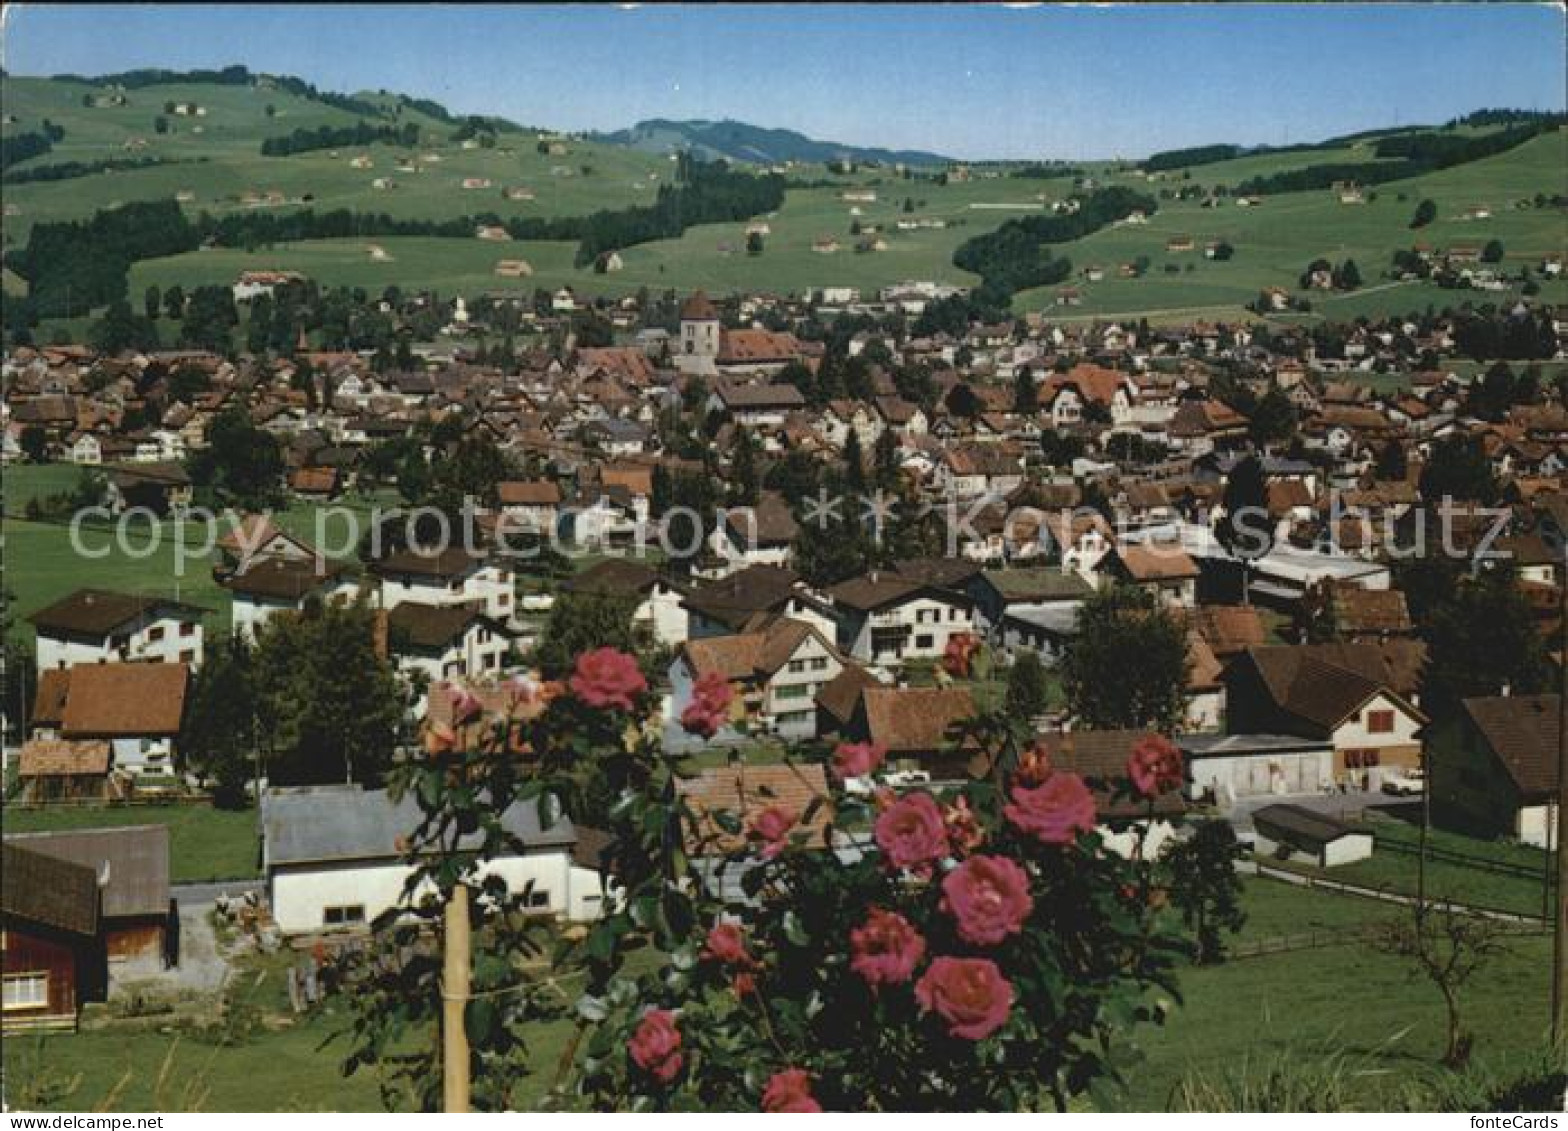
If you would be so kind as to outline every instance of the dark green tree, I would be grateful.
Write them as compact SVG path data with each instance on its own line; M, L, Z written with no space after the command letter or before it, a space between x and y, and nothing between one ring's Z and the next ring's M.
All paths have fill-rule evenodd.
M1176 730L1185 715L1188 651L1185 627L1177 617L1162 606L1154 593L1130 586L1120 586L1088 597L1077 616L1076 634L1059 667L1068 705L1080 726L1095 729L1153 729L1168 733Z
M1431 457L1421 472L1419 486L1421 495L1429 504L1438 505L1445 498L1490 504L1497 498L1499 489L1496 477L1479 436L1460 434L1439 441L1433 446Z
M245 788L257 769L258 736L252 650L245 638L237 634L208 648L203 664L197 671L189 694L177 752L177 765L182 772L195 774L214 790L214 803L224 808L239 808L245 803Z
M1017 652L1008 676L1003 709L1011 720L1024 725L1045 713L1051 707L1051 682L1045 666L1036 651L1030 648L1020 648Z
M1168 890L1171 903L1195 937L1195 961L1201 964L1218 963L1224 958L1224 932L1237 933L1245 923L1246 915L1241 903L1243 891L1235 863L1246 855L1229 821L1206 820L1197 824L1190 838L1176 842L1163 854L1162 861L1168 875Z
M1294 434L1296 423L1296 410L1288 396L1277 388L1271 388L1258 402L1249 420L1249 433L1254 443L1260 447L1289 439Z
M1418 205L1409 226L1413 229L1418 229L1426 226L1436 219L1437 211L1435 202L1430 199L1423 199Z
M187 459L187 469L194 483L213 489L222 500L234 502L251 509L261 509L280 497L284 467L283 457L277 438L254 425L244 407L234 406L218 415L211 426L207 446Z
M24 427L20 439L20 446L25 457L32 463L42 463L47 461L49 449L49 437L45 428L37 424L31 424Z
M1427 616L1425 628L1429 647L1422 706L1434 718L1452 716L1462 698L1501 695L1506 687L1512 694L1533 694L1546 688L1551 669L1530 603L1519 588L1512 570L1500 565L1459 581Z
M269 782L278 786L347 782L375 786L391 765L399 726L406 711L396 674L375 645L377 611L364 604L315 603L299 614L279 614L268 621L258 635L254 662L257 714Z
M544 675L553 679L568 674L578 655L600 647L612 647L631 653L646 652L649 643L644 632L633 623L635 600L607 594L566 592L559 595L553 604L534 657Z

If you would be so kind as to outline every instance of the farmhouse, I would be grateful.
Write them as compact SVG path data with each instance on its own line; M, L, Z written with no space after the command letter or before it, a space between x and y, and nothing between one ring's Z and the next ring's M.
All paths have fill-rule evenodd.
M622 558L609 558L562 582L562 593L585 594L625 600L632 604L632 624L647 628L655 642L664 646L678 646L688 637L689 615L683 603L683 591L660 573L640 563Z
M106 957L99 931L99 893L95 869L19 846L7 838L0 848L0 928L6 940L0 954L3 969L0 1025L5 1033L34 1028L74 1028L81 1004L103 998L107 985Z
M1377 789L1387 770L1415 770L1421 763L1420 729L1429 721L1395 686L1405 687L1414 677L1403 671L1405 650L1386 650L1370 643L1251 647L1228 666L1223 677L1227 691L1227 722L1230 732L1287 734L1331 742L1334 749L1334 781Z
M170 892L169 828L163 824L6 835L4 843L92 869L99 892L99 939L106 952L111 991L118 982L156 972L175 959L175 940L171 925L175 914Z
M312 602L352 601L360 590L357 582L342 565L322 559L273 556L254 561L248 568L224 578L222 585L232 593L232 623L234 632L254 641L263 625L280 612L301 612Z

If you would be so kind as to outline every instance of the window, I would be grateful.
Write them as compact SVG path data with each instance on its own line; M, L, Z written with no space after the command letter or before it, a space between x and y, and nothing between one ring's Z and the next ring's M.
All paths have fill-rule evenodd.
M179 662L192 665L195 661L195 654L194 650L189 649L180 651L179 658Z
M161 641L164 637L165 631L162 626L149 628L147 635L149 642L156 642Z
M180 636L187 637L194 635L196 627L195 622L183 622L180 627Z
M934 641L933 635L929 634L923 634L915 637L915 644L918 649L929 649L933 647Z
M798 674L806 671L806 662L803 660L791 660L788 665L788 671L792 674Z
M822 671L827 669L829 660L825 657L816 657L810 660L810 667L812 671Z
M526 909L531 910L548 910L551 905L550 891L534 888L525 893L523 902Z
M48 974L44 972L30 972L14 975L6 975L3 980L3 1009L8 1010L17 1010L38 1008L48 1005Z
M776 687L774 697L781 700L805 698L809 696L811 691L811 685L807 684L791 685Z
M1392 710L1375 710L1367 712L1367 728L1370 733L1381 734L1393 733L1395 714Z
M365 911L363 905L347 905L323 908L323 921L325 926L341 926L365 922Z

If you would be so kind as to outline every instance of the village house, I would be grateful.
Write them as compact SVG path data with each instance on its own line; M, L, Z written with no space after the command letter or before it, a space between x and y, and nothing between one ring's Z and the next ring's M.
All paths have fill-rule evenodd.
M689 615L684 603L683 591L667 577L642 563L621 558L608 558L561 582L560 591L564 594L590 595L631 602L631 623L647 630L655 643L667 647L678 646L688 639Z
M1389 653L1371 644L1259 646L1240 655L1225 670L1227 729L1233 734L1282 734L1329 741L1334 749L1333 782L1376 790L1388 771L1419 770L1422 750L1420 732L1429 720L1395 685L1406 682L1391 666Z
M80 590L28 616L36 631L36 665L39 672L86 664L141 661L199 666L203 657L203 619L209 609L170 599L88 588Z
M1169 607L1190 608L1197 604L1196 589L1199 572L1198 566L1178 545L1153 542L1146 544L1125 543L1115 547L1099 564L1099 570L1111 583L1130 585L1153 594Z
M675 721L690 703L694 684L704 676L714 672L733 684L740 698L740 706L748 720L765 731L794 741L817 738L816 694L843 671L845 659L817 626L786 618L774 621L760 631L692 640L682 644L668 670L671 688L669 717Z
M683 603L689 614L689 636L693 639L761 629L774 620L785 618L810 623L830 639L837 639L837 623L832 605L810 591L794 570L770 565L753 565L715 580L707 581L693 587L686 595Z
M875 572L840 584L827 591L837 623L837 644L847 655L864 664L894 668L912 660L935 660L942 657L952 637L975 633L974 602L963 594L896 575Z
M399 905L413 870L396 846L414 833L422 817L412 795L395 802L386 793L347 785L268 790L262 797L262 863L268 903L279 930L286 935L365 930L377 916ZM579 837L570 820L561 816L545 829L535 801L516 801L499 819L519 845L484 863L477 878L498 877L511 893L523 897L526 912L575 921L593 920L601 914L606 893L600 873L578 866L571 852ZM482 833L467 833L459 846L476 850Z
M405 602L430 607L472 605L497 622L510 623L514 615L514 584L512 570L456 545L438 553L420 553L410 549L400 550L369 564L369 571L376 583L376 603L381 609L392 610Z
M844 741L873 743L886 749L888 768L901 772L924 772L933 780L962 781L971 776L968 759L972 752L956 747L950 733L954 725L975 715L976 709L971 689L964 687L891 687L866 685L860 689L839 737Z
M112 994L127 982L156 974L178 959L176 913L170 889L170 833L167 825L138 825L119 827L91 828L6 835L5 844L92 869L99 894L98 934L108 965L108 991Z
M265 624L280 612L302 613L311 603L352 602L359 594L359 584L343 565L322 559L278 555L261 558L251 563L248 568L225 577L220 584L232 594L232 629L237 634L254 642Z
M98 876L94 868L23 847L6 838L0 849L0 926L5 945L0 948L0 1029L7 1035L26 1029L74 1029L82 1004L103 999L107 989L107 958L100 933Z
M174 771L174 752L184 715L189 676L187 665L177 663L141 662L84 664L41 672L30 720L36 738L62 739L73 743L95 740L110 743L110 772L121 772L135 777L171 775Z

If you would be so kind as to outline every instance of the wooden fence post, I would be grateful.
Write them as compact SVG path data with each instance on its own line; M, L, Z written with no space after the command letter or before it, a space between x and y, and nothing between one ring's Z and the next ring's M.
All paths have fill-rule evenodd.
M444 963L442 984L443 1044L443 1108L446 1113L467 1113L470 1109L470 1055L465 1026L465 1008L470 996L471 982L471 946L468 890L464 884L458 884L454 888L445 912Z

